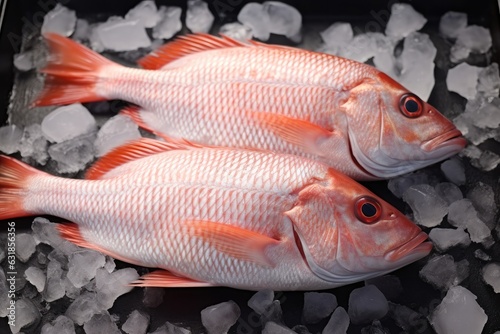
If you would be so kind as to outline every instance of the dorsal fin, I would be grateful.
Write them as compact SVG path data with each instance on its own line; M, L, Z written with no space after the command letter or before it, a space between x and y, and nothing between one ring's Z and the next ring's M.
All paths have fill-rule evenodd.
M191 148L200 147L185 141L164 142L147 138L142 138L125 144L114 149L99 159L86 173L85 178L89 180L95 180L100 179L107 173L113 169L125 163L159 153L174 150L185 150Z
M143 69L156 70L175 60L190 54L210 50L233 47L248 47L252 45L231 38L227 36L218 37L207 34L193 34L185 36L180 36L175 40L162 46L138 61L138 63Z

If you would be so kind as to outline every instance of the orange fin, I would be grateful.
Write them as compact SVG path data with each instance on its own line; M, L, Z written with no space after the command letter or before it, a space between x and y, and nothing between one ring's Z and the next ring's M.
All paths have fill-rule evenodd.
M255 112L251 114L255 119L278 136L292 144L300 147L307 152L316 154L321 156L325 153L319 150L318 143L332 136L333 132L307 121L270 113L261 113Z
M90 167L85 176L86 179L91 180L101 179L107 173L115 168L128 162L132 161L152 155L173 150L183 150L200 147L186 141L184 142L179 141L175 142L164 142L157 140L146 138L140 138L142 139L135 140L114 149L102 157Z
M78 43L66 37L53 33L46 33L44 37L49 47L50 54L48 64L41 72L46 74L44 89L32 106L42 106L97 101L106 99L106 97L100 96L95 90L95 86L100 78L99 73L101 69L106 66L119 66L106 58Z
M265 251L268 246L277 245L279 241L268 236L255 232L226 224L208 221L189 221L185 224L190 229L189 233L193 236L198 237L207 242L221 252L238 259L255 263L268 267L273 267L276 265L266 256Z
M151 126L147 124L143 117L144 110L138 106L131 105L122 109L119 113L130 118L140 127L154 134L159 137L164 139L167 141L172 141L172 139L164 134L159 130L155 129ZM150 120L150 123L153 123L158 120L152 119L154 120ZM149 116L153 116L149 113L148 114Z
M178 276L166 270L156 270L141 277L137 280L130 283L131 286L140 287L166 287L173 288L196 287L210 287L215 286L211 284L194 280L189 278Z
M193 35L181 36L172 42L168 43L154 51L150 54L139 60L138 63L143 69L155 70L159 69L171 62L187 55L210 50L233 47L247 47L251 45L236 40L226 36L218 37L207 34L191 34Z
M29 216L34 213L26 212L23 207L23 199L27 192L28 183L27 182L30 176L44 174L46 173L40 171L10 157L0 155L0 220L9 219L18 217Z

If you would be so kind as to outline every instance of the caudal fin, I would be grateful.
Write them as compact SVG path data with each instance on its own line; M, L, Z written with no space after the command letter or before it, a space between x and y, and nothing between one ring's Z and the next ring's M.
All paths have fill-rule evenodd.
M101 69L106 66L120 66L82 45L66 37L53 33L46 33L44 37L49 47L50 52L47 66L40 71L46 74L44 89L32 106L43 106L97 101L107 99L95 91L95 86L100 78Z
M43 173L21 162L9 157L0 155L0 220L32 215L30 213L25 211L23 207L23 201L24 197L27 193L27 186L30 176Z

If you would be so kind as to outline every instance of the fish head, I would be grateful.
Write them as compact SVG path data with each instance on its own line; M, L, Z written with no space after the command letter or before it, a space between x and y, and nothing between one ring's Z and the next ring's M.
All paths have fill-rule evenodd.
M370 174L376 178L385 179L406 173L432 164L445 159L457 153L466 146L466 141L459 130L435 108L421 99L385 74L379 72L374 79L370 79L368 83L362 84L353 89L343 108L347 117L347 128L351 153L356 162Z
M433 245L427 241L427 234L394 207L348 177L330 169L328 183L310 185L299 192L298 200L295 207L286 213L293 225L295 239L304 260L312 272L320 278L333 284L348 284L384 274L404 266L428 255Z

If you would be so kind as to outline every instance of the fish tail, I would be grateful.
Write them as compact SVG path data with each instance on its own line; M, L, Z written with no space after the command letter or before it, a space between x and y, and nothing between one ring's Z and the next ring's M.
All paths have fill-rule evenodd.
M114 66L115 67L121 66L111 61L82 45L66 37L53 33L46 33L44 37L49 47L49 56L47 66L40 71L46 74L44 89L32 105L32 107L53 105L68 104L80 102L90 102L108 99L100 92L96 91L96 85L101 79L101 72L104 67Z
M0 155L0 220L8 219L32 215L33 213L28 212L24 209L23 204L24 199L28 192L29 179L32 176L38 175L44 173L10 157Z

